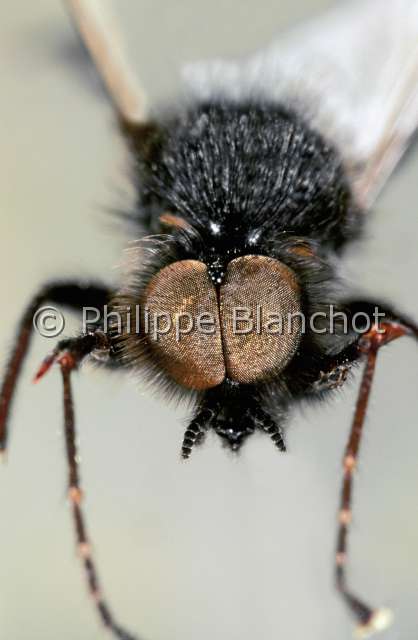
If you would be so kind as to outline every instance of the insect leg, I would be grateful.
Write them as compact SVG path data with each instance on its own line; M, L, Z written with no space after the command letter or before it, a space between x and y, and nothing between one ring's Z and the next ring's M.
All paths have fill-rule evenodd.
M316 358L307 365L303 364L304 379L300 386L299 379L294 394L303 397L310 395L319 396L329 391L342 386L346 380L352 368L359 360L363 355L360 350L358 344L361 334L359 334L354 341L339 352L332 355L322 355ZM302 367L299 363L298 370ZM289 376L289 382L291 382L291 376Z
M62 341L51 355L41 366L38 377L42 376L49 368L53 362L57 361L60 365L63 383L64 434L65 438L66 455L68 470L68 496L70 501L78 550L85 571L89 592L92 597L100 619L107 629L119 640L135 640L135 637L118 625L101 593L97 570L91 552L90 542L81 505L83 497L80 481L77 444L77 439L71 381L71 373L85 357L95 349L104 349L109 348L108 338L100 331L95 331L77 338Z
M307 375L307 386L303 388L303 392L316 394L337 388L344 384L352 367L365 356L359 345L363 335L373 326L383 322L387 322L402 325L412 335L418 336L418 327L412 320L386 304L375 301L368 301L359 299L346 302L344 306L347 316L356 335L354 340L339 352L331 356L327 355L315 359L314 365L305 366L305 375Z
M47 302L64 305L75 310L80 310L85 306L93 306L101 309L108 301L110 293L105 286L95 284L65 283L59 282L46 285L34 296L26 308L20 321L14 346L7 364L0 392L0 453L4 453L7 447L8 433L8 420L18 378L26 355L28 351L33 333L33 322L34 314L41 305Z
M344 364L340 364L333 366L330 370L324 371L321 370L319 378L315 382L313 386L315 392L318 392L336 389L342 386L346 382L352 363L346 363Z
M367 637L374 632L385 629L390 623L392 614L386 609L375 610L366 604L355 595L347 585L346 571L349 527L351 521L352 505L353 474L356 469L367 408L374 375L378 351L382 346L395 339L408 335L418 338L418 327L394 321L374 325L359 341L359 348L366 357L366 362L357 402L355 413L343 461L344 475L341 496L336 556L336 585L348 607L359 623L358 632L358 637L363 638Z

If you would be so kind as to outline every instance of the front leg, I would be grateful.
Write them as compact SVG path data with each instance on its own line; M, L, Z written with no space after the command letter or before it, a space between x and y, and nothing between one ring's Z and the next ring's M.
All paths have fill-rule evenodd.
M338 353L330 356L322 355L309 370L309 381L305 390L307 393L318 394L341 387L346 381L353 366L364 358L364 352L360 344L363 336L375 327L378 333L383 331L382 326L394 326L399 325L405 328L406 332L413 336L418 337L417 325L408 317L386 304L374 301L358 300L354 300L346 302L344 307L347 318L347 326L355 329L351 331L352 337L352 342Z
M80 311L85 307L95 307L102 310L110 298L110 291L103 285L93 283L71 282L52 282L41 288L33 297L27 306L21 318L17 331L15 342L9 359L6 366L0 392L0 453L4 453L7 447L8 433L8 420L19 376L28 351L33 333L33 322L35 314L39 308L47 302L68 307L74 311Z
M61 341L50 355L43 362L35 379L38 380L49 370L53 363L57 362L61 369L63 385L64 435L68 477L67 491L71 507L78 552L83 565L89 592L100 619L103 624L117 640L138 640L134 636L119 625L109 607L101 590L98 572L92 554L91 544L82 507L83 493L80 480L78 448L74 407L71 380L71 374L85 358L98 349L101 353L107 351L110 355L111 347L110 340L99 328L77 337Z
M349 363L337 364L330 369L325 371L321 370L319 377L313 384L313 390L316 394L318 392L320 393L325 391L337 389L345 383L352 366L352 363L348 362Z
M348 367L361 358L366 361L351 429L343 460L343 481L341 493L335 566L336 586L348 608L358 623L357 637L365 638L389 626L392 618L390 611L371 607L355 594L347 584L348 536L352 515L353 478L357 465L369 398L372 386L378 353L381 347L401 337L408 336L418 339L418 325L386 305L382 305L364 301L353 301L346 307L352 319L358 314L363 314L363 330L358 333L354 342L339 354L322 362L322 369L318 381L314 383L313 388L320 388L321 380L329 383L341 368Z
M329 392L342 387L347 380L352 369L360 360L363 355L359 346L359 341L362 334L358 334L352 343L345 347L338 353L331 355L322 354L322 356L316 357L314 363L310 365L304 373L306 377L302 387L297 390L298 395L303 398L305 395L321 397Z

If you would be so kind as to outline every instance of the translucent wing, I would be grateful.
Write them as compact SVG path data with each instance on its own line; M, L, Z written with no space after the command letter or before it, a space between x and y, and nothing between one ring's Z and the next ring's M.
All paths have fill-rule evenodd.
M292 105L333 143L339 148L351 177L354 190L361 205L366 208L371 205L405 150L412 135L418 126L418 0L352 0L343 2L324 15L283 35L266 49L238 61L225 61L217 60L192 64L183 70L189 92L202 98L226 97L238 100L247 97L262 96Z
M145 121L146 105L145 95L133 74L118 37L112 20L109 16L105 6L103 0L66 0L66 4L80 37L91 57L121 120L130 125L139 125Z

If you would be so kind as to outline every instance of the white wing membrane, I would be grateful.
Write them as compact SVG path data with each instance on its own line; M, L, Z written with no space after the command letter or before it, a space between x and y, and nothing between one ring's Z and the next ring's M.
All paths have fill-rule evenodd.
M102 1L94 0L66 0L66 4L81 38L91 57L112 101L121 117L128 123L139 124L145 120L146 106L145 96L133 74L120 42L113 23Z
M361 204L366 208L371 205L405 150L412 135L418 126L418 0L354 0L341 3L328 13L282 36L266 49L238 61L225 61L217 60L189 65L183 71L189 92L201 98L223 97L237 100L259 96L292 105L329 140L337 145L351 175L355 192Z

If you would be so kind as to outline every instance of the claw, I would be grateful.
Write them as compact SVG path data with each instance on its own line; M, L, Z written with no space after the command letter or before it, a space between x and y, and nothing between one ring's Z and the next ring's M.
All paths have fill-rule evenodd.
M49 370L56 360L58 353L54 351L46 357L41 364L36 374L33 379L33 383L37 383Z
M60 365L62 369L73 370L77 365L77 360L75 356L69 351L63 351L56 349L44 359L39 368L33 380L34 383L37 383L50 369L52 365L56 362Z
M385 630L391 626L394 617L392 611L386 608L382 608L375 611L368 622L357 627L354 636L356 639L363 640L370 637L375 634Z

